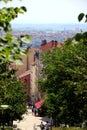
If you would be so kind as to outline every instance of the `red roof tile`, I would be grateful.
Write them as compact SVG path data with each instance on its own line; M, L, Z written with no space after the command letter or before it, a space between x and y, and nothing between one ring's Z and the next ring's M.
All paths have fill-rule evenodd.
M46 41L43 45L43 40L41 46L41 50L44 51L52 50L53 48L60 47L62 45L56 41L53 40L47 43Z

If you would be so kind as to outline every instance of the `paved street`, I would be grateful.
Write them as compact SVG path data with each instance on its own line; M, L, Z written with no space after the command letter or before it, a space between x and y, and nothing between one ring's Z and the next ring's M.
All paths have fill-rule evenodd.
M40 130L39 124L40 126L40 124L42 120L45 125L46 121L50 120L46 117L40 117L32 115L32 113L31 109L28 109L28 110L27 114L24 114L23 117L24 117L22 121L18 122L20 121L15 121L13 122L14 128L14 130Z

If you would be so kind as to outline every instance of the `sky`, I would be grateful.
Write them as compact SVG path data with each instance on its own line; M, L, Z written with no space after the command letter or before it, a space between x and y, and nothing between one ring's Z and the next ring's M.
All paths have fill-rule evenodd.
M23 14L20 14L17 19L14 20L13 23L23 23L38 24L42 24L40 23L44 24L57 23L65 23L63 24L70 23L79 23L77 18L79 14L80 13L84 12L83 13L87 14L87 0L23 0L21 1L17 0L13 0L13 2L9 2L8 4L4 4L3 2L0 2L0 8L4 6L8 6L7 7L11 6L15 7L18 6L16 7L25 6L27 8L27 12Z

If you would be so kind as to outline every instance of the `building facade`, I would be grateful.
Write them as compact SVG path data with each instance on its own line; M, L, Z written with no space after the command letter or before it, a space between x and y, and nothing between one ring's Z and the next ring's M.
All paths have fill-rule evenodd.
M21 79L22 83L28 87L26 91L30 96L30 100L34 103L40 100L41 99L41 95L38 89L38 83L37 81L40 76L41 78L41 71L43 66L41 62L40 57L41 53L47 51L51 50L57 47L59 47L62 45L56 41L52 40L53 41L48 42L45 40L43 40L40 48L41 49L37 48L27 48L27 50L28 54L26 55L21 55L21 57L24 63L23 65L14 65L15 67L18 71L16 72L16 76Z

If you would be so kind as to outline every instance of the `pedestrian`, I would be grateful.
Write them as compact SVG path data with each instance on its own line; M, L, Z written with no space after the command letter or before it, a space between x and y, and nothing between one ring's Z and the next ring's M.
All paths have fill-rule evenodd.
M32 110L32 115L34 115L34 108L33 104L31 108Z
M34 112L34 116L36 116L36 110L35 106L33 110Z
M38 109L36 107L36 116L38 116Z
M45 130L49 130L49 126L50 127L48 120L45 125Z
M41 130L44 130L44 125L42 121L40 125Z
M38 116L38 110L35 106L34 108L34 115L37 116Z

